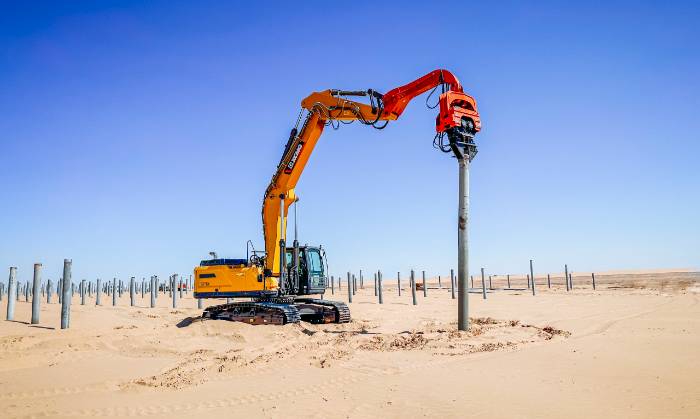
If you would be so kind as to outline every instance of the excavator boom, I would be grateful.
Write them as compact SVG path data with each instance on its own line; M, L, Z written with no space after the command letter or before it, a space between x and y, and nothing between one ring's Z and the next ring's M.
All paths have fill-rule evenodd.
M448 90L440 96L440 112L436 121L436 130L439 134L453 130L466 130L472 133L480 130L481 126L474 99L464 93L459 80L447 70L436 70L408 84L391 90L383 95L371 89L366 91L346 91L331 89L321 92L314 92L301 102L302 110L296 127L292 130L280 162L270 183L265 192L262 210L263 229L265 240L265 249L267 253L266 266L273 276L280 276L280 264L284 246L286 226L286 216L289 207L296 198L294 189L317 142L326 126L337 121L356 121L381 129L390 121L398 119L410 101L417 96L441 85ZM352 96L369 97L370 104L359 103L348 98ZM306 110L306 116L300 129L299 125Z

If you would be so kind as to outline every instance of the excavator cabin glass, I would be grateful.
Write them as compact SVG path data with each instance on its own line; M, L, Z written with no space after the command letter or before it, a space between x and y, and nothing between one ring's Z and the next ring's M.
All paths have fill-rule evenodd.
M309 266L309 270L311 274L323 274L323 265L321 259L320 252L317 250L310 250L308 253Z

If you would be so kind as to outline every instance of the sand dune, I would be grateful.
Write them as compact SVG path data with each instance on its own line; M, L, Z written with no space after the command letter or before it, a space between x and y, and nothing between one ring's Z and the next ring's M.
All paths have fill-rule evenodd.
M174 310L167 295L160 294L156 309L149 308L150 300L138 298L134 308L124 296L117 305L94 306L94 299L84 306L73 300L70 330L59 330L60 305L42 305L40 328L28 324L31 303L17 302L15 321L0 323L0 405L4 417L139 416L156 417L352 417L598 417L614 415L624 417L700 417L700 366L696 353L700 343L700 279L695 270L598 275L597 291L580 281L570 293L560 284L539 286L537 297L522 291L496 291L485 300L477 294L470 295L471 331L456 331L456 305L448 289L429 289L427 298L420 293L415 307L405 280L403 297L397 297L396 282L386 281L385 304L378 304L370 281L355 296L351 308L354 321L345 325L312 325L258 326L200 319L195 300L185 297ZM325 298L347 301L346 287ZM437 279L431 279L428 286L437 286ZM5 310L6 296L0 308Z

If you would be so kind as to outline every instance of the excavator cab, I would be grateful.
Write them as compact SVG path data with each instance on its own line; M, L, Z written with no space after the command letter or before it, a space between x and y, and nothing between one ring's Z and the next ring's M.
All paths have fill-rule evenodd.
M306 295L321 294L325 293L327 281L322 255L322 249L309 246L299 246L299 263L297 267L297 273L298 283L294 284L296 290L295 295ZM286 258L287 276L290 278L295 278L293 265L294 255L294 248L289 246L286 250Z

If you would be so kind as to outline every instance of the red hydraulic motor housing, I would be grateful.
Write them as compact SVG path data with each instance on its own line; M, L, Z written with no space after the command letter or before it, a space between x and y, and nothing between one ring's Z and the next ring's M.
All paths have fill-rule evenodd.
M481 123L474 98L462 92L454 91L450 90L442 94L439 99L440 111L436 119L436 132L446 132L451 129L457 128L461 128L469 132L475 133L481 131Z
M436 120L436 129L439 140L435 146L445 152L453 151L459 159L466 151L472 159L476 151L476 147L473 141L475 133L481 131L481 123L474 98L464 93L463 88L458 79L450 72L446 70L436 70L408 84L392 90L383 95L379 95L383 101L382 117L389 119L395 119L399 117L410 100L420 94L441 85L445 88L439 99L440 110ZM442 143L442 138L446 134L449 140L449 145Z

